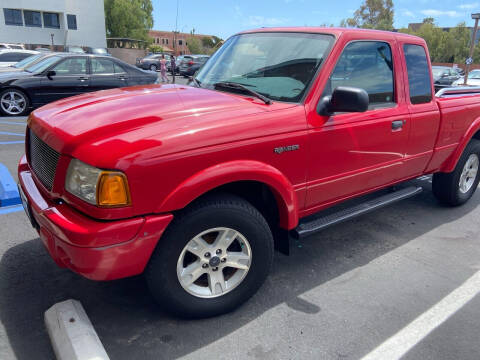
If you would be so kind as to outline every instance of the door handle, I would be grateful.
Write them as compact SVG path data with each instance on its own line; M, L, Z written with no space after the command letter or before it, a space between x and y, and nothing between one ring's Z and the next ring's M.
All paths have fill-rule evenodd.
M392 131L398 131L402 129L404 124L406 123L406 120L394 120L396 121L392 121Z
M83 81L81 82L88 80L88 77L79 77L78 80Z

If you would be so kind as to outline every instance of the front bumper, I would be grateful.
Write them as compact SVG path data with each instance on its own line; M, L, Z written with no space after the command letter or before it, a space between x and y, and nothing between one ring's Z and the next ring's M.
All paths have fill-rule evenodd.
M61 267L65 267L87 278L94 280L112 280L137 275L143 272L159 239L170 222L173 218L172 214L158 215L152 215L112 221L98 221L90 218L78 212L67 204L54 202L42 194L35 181L24 156L20 162L18 172L19 186L22 191L32 218L32 223L39 233L41 239L54 261Z

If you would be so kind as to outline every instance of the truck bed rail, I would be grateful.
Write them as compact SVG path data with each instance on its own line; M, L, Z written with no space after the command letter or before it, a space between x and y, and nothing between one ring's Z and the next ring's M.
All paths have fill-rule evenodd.
M480 86L459 86L457 87L448 87L440 89L435 95L438 98L442 98L457 97L469 95L476 95L480 94Z

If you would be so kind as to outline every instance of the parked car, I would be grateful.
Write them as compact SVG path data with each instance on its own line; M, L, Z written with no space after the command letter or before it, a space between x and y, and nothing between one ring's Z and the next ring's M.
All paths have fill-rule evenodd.
M25 48L23 44L14 44L4 43L0 43L0 50L3 49L12 49L21 50L25 50Z
M87 52L81 47L79 46L66 46L65 48L65 52L76 53L82 54Z
M0 68L3 67L8 67L8 66L16 64L18 62L23 60L28 57L38 53L37 51L27 50L5 49L1 50L0 51Z
M147 70L156 71L160 69L160 61L163 55L167 61L167 64L170 60L170 55L168 54L150 54L145 57L140 59L140 58L136 59L136 66L142 69Z
M187 76L191 76L204 65L209 58L209 56L205 55L186 55L182 60L179 67L179 73L184 76L187 77Z
M158 80L157 75L147 71L143 71L112 57L83 54L57 53L46 57L37 63L26 68L22 71L10 73L0 73L0 112L7 116L16 116L25 114L32 108L36 108L45 104L67 97L93 91L127 86L153 84Z
M175 71L178 75L179 71L179 68L182 61L184 57L184 55L180 55L175 58ZM169 65L167 69L169 72L173 72L171 70L171 65Z
M434 84L436 91L444 87L450 86L457 80L461 77L461 76L457 70L451 67L437 66L432 66L432 70L434 82Z
M86 53L100 55L107 56L111 56L111 55L106 48L98 48L86 47Z
M175 85L128 88L90 94L50 104L31 113L26 140L27 155L21 158L18 169L21 196L27 215L55 263L93 280L111 280L145 273L146 281L155 299L164 307L184 317L208 317L233 310L254 294L261 286L271 269L275 247L288 254L289 236L304 237L351 218L419 194L424 188L404 182L431 173L433 193L446 206L460 206L470 200L480 182L480 95L473 92L460 94L445 92L440 100L435 96L427 46L423 39L400 33L352 29L318 28L265 28L238 34L228 39L199 72L194 80L195 87L183 86L179 92ZM339 204L327 214L319 211ZM355 204L344 202L356 197ZM292 259L292 266L303 266Z
M35 50L41 52L51 52L53 51L49 48L40 47L36 47Z
M476 69L469 72L467 80L467 85L472 86L480 86L480 69ZM465 77L464 76L457 80L451 85L455 86L463 86Z

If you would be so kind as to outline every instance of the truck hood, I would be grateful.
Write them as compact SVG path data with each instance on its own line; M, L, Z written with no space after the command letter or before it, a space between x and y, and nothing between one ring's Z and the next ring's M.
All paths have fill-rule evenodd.
M217 137L219 127L227 128L245 117L287 106L291 108L292 104L282 104L266 105L261 101L243 96L234 95L229 93L177 85L147 85L95 92L69 98L55 102L35 110L30 116L29 126L41 139L57 151L87 161L91 153L108 152L89 161L92 165L112 166L107 159L120 159L127 155L155 147L157 156L209 145L229 140ZM220 133L241 139L241 134L233 134L227 130Z

